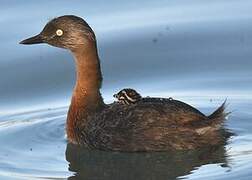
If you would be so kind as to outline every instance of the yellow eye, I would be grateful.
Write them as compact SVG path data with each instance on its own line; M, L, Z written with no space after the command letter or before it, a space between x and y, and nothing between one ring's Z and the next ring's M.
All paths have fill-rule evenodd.
M58 36L62 36L63 35L63 31L60 29L59 28L56 32L57 37Z

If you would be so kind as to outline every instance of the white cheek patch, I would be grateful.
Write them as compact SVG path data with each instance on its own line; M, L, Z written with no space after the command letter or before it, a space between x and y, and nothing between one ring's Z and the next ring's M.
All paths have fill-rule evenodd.
M137 99L134 99L135 94L133 93L129 93L129 96L125 91L125 95L128 100L132 102L136 102ZM130 97L130 95L131 95L131 96ZM131 97L132 96L134 97Z
M120 96L119 99L120 100L124 100L126 98L124 96Z
M133 102L137 101L129 96L127 95L129 94L125 94L126 98L130 101Z
M58 36L62 36L63 34L63 30L59 29L57 29L56 34Z

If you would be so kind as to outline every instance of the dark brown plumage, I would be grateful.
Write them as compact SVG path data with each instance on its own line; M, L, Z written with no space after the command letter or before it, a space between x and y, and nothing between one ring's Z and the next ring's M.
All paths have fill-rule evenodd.
M84 20L75 16L70 15L59 17L54 19L48 23L40 34L21 42L23 44L46 43L55 46L69 49L74 54L77 71L77 78L67 119L67 124L66 129L69 142L77 144L81 144L87 147L105 150L126 151L162 151L178 149L193 149L201 147L223 143L223 137L219 130L220 130L226 115L224 111L225 102L211 115L207 116L191 106L180 101L161 98L146 98L148 99L137 103L127 105L116 103L106 105L103 101L100 90L102 79L100 65L95 36L92 30Z
M87 117L86 122L80 124L79 127L83 127L78 134L80 134L79 139L81 140L85 139L84 145L85 144L93 148L108 150L129 151L160 151L176 149L193 149L208 145L210 144L215 145L222 142L222 137L218 130L220 129L225 117L224 110L224 104L214 113L209 118L196 109L180 101L174 100L173 101L161 102L143 102L141 101L135 104L123 105L119 105L115 103L108 106L101 111Z

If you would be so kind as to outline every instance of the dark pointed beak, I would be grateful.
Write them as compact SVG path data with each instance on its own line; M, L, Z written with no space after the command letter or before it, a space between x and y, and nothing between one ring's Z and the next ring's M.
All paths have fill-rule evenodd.
M31 44L35 44L44 43L43 39L42 39L40 34L37 35L32 37L24 40L19 43L21 44L30 45Z

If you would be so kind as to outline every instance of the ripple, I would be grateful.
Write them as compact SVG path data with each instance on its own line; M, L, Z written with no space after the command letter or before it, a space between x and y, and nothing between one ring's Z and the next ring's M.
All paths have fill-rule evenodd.
M63 108L47 109L2 116L0 124L0 143L1 147L0 152L0 177L5 178L34 179L64 179L69 177L69 179L93 179L97 180L116 179L127 179L150 180L157 177L160 180L169 178L173 179L177 177L191 179L200 179L204 178L211 179L222 179L235 178L238 174L242 177L250 177L250 172L252 161L252 136L247 129L250 119L250 115L242 112L236 113L228 119L228 128L237 135L228 140L225 146L221 145L217 147L185 152L147 153L129 153L107 152L89 150L76 146L67 143L65 136L65 123L67 108ZM238 119L242 119L244 123L239 123ZM203 108L208 112L211 108ZM237 104L233 106L239 107Z
M1 146L0 153L1 162L0 163L0 176L22 177L53 178L65 178L71 174L67 168L67 163L64 158L66 145L65 134L65 128L66 108L58 108L60 109L42 110L34 112L29 112L7 116L3 117L7 120L0 123L0 130L1 134L0 141Z

